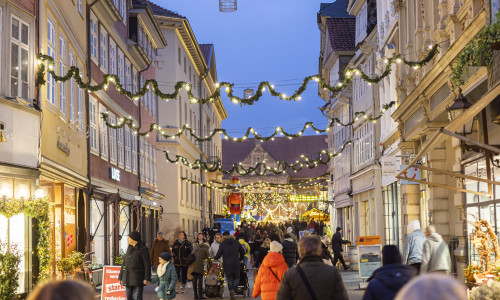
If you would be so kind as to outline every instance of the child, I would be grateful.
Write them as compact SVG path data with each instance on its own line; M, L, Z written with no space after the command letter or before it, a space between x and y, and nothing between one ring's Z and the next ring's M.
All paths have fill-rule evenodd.
M177 280L177 275L174 267L171 261L172 257L172 254L168 252L164 252L159 255L159 263L157 270L157 275L152 278L152 283L160 282L157 294L160 300L169 299L174 299L176 295L175 287Z

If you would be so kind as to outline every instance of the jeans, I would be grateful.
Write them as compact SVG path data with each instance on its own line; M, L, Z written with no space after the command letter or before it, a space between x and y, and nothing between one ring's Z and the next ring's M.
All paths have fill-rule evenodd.
M341 252L334 252L333 266L334 264L335 268L339 259L340 261L343 266L344 270L346 269L346 265L344 261L343 256Z
M420 271L421 263L416 263L408 265L408 266L412 267L417 271L416 275L419 275Z
M176 271L179 282L180 282L185 285L187 281L187 274L188 266L175 266Z
M201 298L203 295L203 282L204 274L194 273L192 273L193 279L193 284L194 294L196 298Z
M240 271L236 272L225 273L227 284L229 291L231 291L231 290L236 292L237 291L240 279Z
M243 258L245 266L248 268L249 264L248 266L248 258L246 257Z
M129 300L142 300L143 298L143 286L126 286L126 299Z

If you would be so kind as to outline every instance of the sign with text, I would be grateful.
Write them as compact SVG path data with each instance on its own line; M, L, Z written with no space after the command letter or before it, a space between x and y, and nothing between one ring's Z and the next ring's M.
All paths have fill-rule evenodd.
M120 170L116 168L112 167L111 166L109 170L110 176L111 179L116 181L120 181Z
M382 156L380 160L382 167L382 185L384 186L389 184L395 181L397 181L396 177L397 171L397 164L398 162L397 157L391 156Z
M361 236L357 238L357 245L381 245L381 236Z
M420 169L415 167L411 167L403 173L402 176L409 179L420 180L421 178ZM409 184L413 184L418 185L419 183L417 182L401 179L400 182L401 185ZM403 170L406 166L407 165L401 165L401 168L399 169Z
M382 266L381 251L381 244L377 245L358 245L359 272L359 277L363 279L371 277L374 271Z
M121 266L104 266L103 271L103 276L101 294L101 300L126 300L126 291L124 286L119 283L118 278L120 272Z

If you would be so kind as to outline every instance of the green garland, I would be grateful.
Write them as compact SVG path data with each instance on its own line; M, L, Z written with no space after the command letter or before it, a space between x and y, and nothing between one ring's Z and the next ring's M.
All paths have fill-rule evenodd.
M406 60L399 54L391 58L385 59L386 66L384 71L380 76L372 78L359 69L348 69L343 82L339 82L336 86L331 86L319 75L314 75L306 77L303 81L301 86L290 96L276 91L271 83L267 81L260 83L253 97L241 98L233 94L233 84L226 82L216 83L216 88L213 94L205 98L201 98L195 97L192 93L192 85L184 81L180 81L175 84L174 93L163 93L159 88L158 82L152 79L146 80L141 89L136 93L132 93L124 88L117 75L109 74L104 74L101 82L95 85L88 84L83 81L80 69L75 66L71 66L65 75L58 76L54 70L55 63L53 58L44 54L38 54L38 62L39 66L36 85L39 86L46 84L45 73L47 72L51 74L55 81L59 82L74 79L80 88L85 89L90 92L94 92L108 88L110 83L114 83L116 89L120 94L125 95L131 99L136 100L144 96L151 88L154 94L163 100L177 99L181 90L185 89L191 102L204 104L214 102L221 97L221 89L225 88L226 93L233 103L249 105L252 105L261 98L267 88L272 96L276 96L283 100L290 101L294 101L301 100L302 93L306 90L308 83L312 80L318 82L320 87L334 93L338 93L353 80L353 75L358 75L364 80L370 83L376 83L391 73L391 66L394 62L399 63L403 63L412 67L417 68L421 67L429 62L436 55L438 46L434 45L423 60L415 62ZM48 71L46 70L45 61L48 61Z
M500 14L497 12L497 22L493 23L488 26L486 26L475 36L473 40L464 47L458 56L453 67L452 80L459 86L464 85L464 78L467 78L470 66L485 66L490 67L493 61L493 53L492 44L500 43Z
M39 280L47 279L51 277L51 255L50 250L51 246L50 239L50 226L49 215L50 207L49 203L46 199L23 201L15 199L14 200L6 201L4 205L0 205L0 214L8 218L10 218L18 214L25 214L33 218L37 219L38 223L39 238L36 248L37 255L39 260L40 267Z
M333 118L325 129L321 129L316 127L313 122L306 122L301 130L296 134L287 133L282 127L276 127L274 133L266 137L258 134L252 127L248 128L244 136L238 138L229 136L226 129L218 128L214 129L208 136L202 137L198 136L190 126L186 124L181 127L176 134L170 135L166 134L161 126L155 123L150 124L149 129L140 133L131 117L121 117L118 123L116 124L110 122L108 112L101 113L103 119L108 127L115 129L123 128L125 125L132 129L132 132L141 136L149 136L149 134L155 130L166 139L174 139L181 136L186 130L198 142L211 141L216 134L221 133L227 140L231 140L239 143L244 141L252 134L256 140L267 141L272 140L281 134L290 139L301 137L308 128L312 128L318 134L327 132L336 125L346 127L351 126L361 118L368 120L366 121L377 122L387 110L397 104L394 100L389 103L383 105L379 115L376 117L369 117L366 112L355 112L353 120L344 124L337 118Z
M287 169L291 169L295 172L301 171L305 166L312 169L318 166L318 164L327 165L333 157L339 156L345 148L354 141L347 141L336 153L330 153L325 150L319 151L316 159L312 159L305 155L301 155L299 159L294 163L291 164L283 160L278 160L276 168L268 167L266 163L262 162L257 163L255 167L250 167L246 169L239 163L233 163L232 167L228 170L224 170L221 163L209 164L198 159L194 163L190 163L184 156L179 155L175 155L175 158L170 158L169 151L164 151L167 160L171 163L177 163L180 161L186 166L194 170L201 169L210 172L220 171L225 174L231 175L234 171L241 175L248 175L254 173L257 175L261 176L265 175L268 171L276 175L279 175L285 173ZM321 158L326 155L326 162ZM263 171L257 171L262 167Z

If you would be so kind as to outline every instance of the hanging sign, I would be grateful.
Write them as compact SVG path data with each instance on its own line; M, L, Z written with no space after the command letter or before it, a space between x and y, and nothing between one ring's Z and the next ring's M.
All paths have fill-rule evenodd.
M416 180L420 180L421 178L420 169L415 167L411 167L402 174L403 177ZM406 185L410 184L417 185L420 184L417 182L401 179L400 182L401 185ZM407 165L401 165L400 170L403 170L406 166Z
M392 183L398 180L396 179L397 169L397 157L391 156L384 156L379 160L381 161L382 169L382 186L384 186Z
M103 271L103 277L101 293L101 300L126 300L126 293L125 286L123 286L119 283L118 278L120 272L121 266L104 266Z

